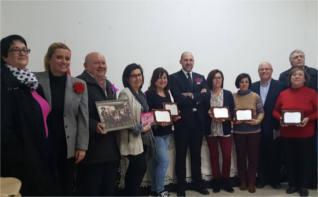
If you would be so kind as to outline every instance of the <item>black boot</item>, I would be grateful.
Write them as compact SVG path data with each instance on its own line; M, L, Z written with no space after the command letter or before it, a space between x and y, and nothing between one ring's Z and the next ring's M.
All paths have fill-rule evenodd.
M214 182L212 188L213 188L213 192L216 193L220 192L221 186L220 181L222 181L218 178L214 179Z
M233 190L231 182L229 178L225 178L224 180L223 178L223 189L228 192L233 193L234 192L234 188Z

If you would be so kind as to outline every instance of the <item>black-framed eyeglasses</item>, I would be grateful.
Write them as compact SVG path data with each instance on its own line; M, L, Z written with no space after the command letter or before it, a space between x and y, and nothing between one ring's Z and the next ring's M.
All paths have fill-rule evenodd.
M133 78L142 77L142 74L140 73L136 74L131 74L130 77Z
M18 48L12 48L14 49L10 49L9 52L18 53L29 54L31 51L31 49L25 48L20 49Z

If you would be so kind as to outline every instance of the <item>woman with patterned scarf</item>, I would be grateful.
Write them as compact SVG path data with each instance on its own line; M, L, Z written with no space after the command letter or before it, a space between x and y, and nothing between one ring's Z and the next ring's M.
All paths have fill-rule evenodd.
M29 59L28 55L30 51L24 38L18 35L11 35L2 39L0 44L1 46L1 177L16 177L22 181L21 195L46 195L50 194L49 188L50 180L47 145L49 133L47 128L46 119L50 109L48 103L43 97L42 89L33 73L26 68Z

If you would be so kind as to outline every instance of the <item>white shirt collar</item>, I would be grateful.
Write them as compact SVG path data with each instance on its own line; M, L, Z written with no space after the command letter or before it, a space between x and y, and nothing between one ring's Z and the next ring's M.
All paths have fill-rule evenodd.
M188 77L188 73L190 73L191 79L193 78L192 75L192 71L188 72L183 69L182 70L182 71L186 77L187 79Z

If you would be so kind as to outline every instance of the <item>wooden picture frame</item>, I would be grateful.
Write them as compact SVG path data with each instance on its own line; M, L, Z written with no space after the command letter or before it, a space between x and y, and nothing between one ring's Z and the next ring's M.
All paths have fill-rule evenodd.
M98 114L100 118L100 122L104 125L104 129L103 134L105 134L111 131L119 130L129 128L131 128L135 126L135 122L132 116L131 110L127 100L106 100L104 101L95 101L96 105Z

